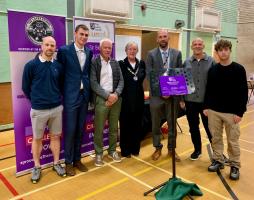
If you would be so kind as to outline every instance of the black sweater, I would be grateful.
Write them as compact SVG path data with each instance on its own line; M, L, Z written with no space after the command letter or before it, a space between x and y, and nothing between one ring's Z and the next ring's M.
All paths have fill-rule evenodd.
M208 77L205 98L205 108L208 108L218 112L231 113L236 115L242 117L246 110L246 106L248 97L248 89L247 84L246 73L244 67L236 62L232 62L229 66L223 66L219 63L210 68L208 73Z

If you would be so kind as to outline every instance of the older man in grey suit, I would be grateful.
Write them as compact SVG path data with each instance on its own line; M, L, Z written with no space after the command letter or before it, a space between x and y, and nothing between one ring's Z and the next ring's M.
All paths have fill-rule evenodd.
M103 129L107 118L109 122L109 141L108 156L116 162L121 162L121 159L116 150L117 139L118 129L118 121L120 113L122 100L120 96L122 92L124 86L124 82L120 67L117 61L110 58L112 51L112 41L109 39L104 39L100 41L100 56L93 60L92 61L91 72L90 77L91 87L94 93L95 113L95 123L94 142L95 154L96 152L95 165L99 167L103 165Z
M165 30L159 30L157 34L157 39L158 47L149 51L148 53L146 67L147 65L147 78L150 83L150 108L152 120L152 124L153 146L156 148L154 153L152 155L152 160L157 160L161 155L161 151L163 146L161 143L161 135L160 128L162 119L166 119L169 125L168 144L168 154L171 158L172 155L173 141L176 141L172 138L174 134L172 130L171 119L171 114L172 110L171 109L172 97L168 96L161 96L159 81L159 77L166 73L168 68L182 67L182 56L180 51L168 47L168 43L169 39L168 32ZM178 100L174 101L174 106L177 113L177 108ZM179 157L176 153L176 161L180 161ZM172 122L176 124L176 121Z

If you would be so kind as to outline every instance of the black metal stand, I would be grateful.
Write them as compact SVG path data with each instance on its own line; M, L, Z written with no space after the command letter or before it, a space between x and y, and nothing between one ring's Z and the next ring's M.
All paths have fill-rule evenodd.
M171 122L173 135L169 138L172 140L173 147L172 148L172 177L170 179L176 178L176 167L175 156L176 140L176 121L177 117L176 117L175 102L174 97L171 97ZM160 188L165 185L168 181L168 180L163 183L151 189L144 193L144 196L146 196L150 193Z

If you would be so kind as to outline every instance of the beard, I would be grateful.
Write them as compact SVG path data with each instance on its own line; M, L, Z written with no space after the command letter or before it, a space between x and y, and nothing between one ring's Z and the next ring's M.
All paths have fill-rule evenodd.
M168 47L168 42L162 42L160 44L159 42L159 46L162 48L164 48Z

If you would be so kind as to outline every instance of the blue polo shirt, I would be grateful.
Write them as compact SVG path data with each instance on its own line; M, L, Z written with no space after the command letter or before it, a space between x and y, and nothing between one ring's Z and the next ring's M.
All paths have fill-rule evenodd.
M55 60L49 61L44 60L42 57L39 56L34 59L30 61L25 65L23 74L22 85L22 89L27 98L30 99L32 108L35 109L40 110L54 108L61 105L61 95L62 79L63 75L62 70L62 65Z

